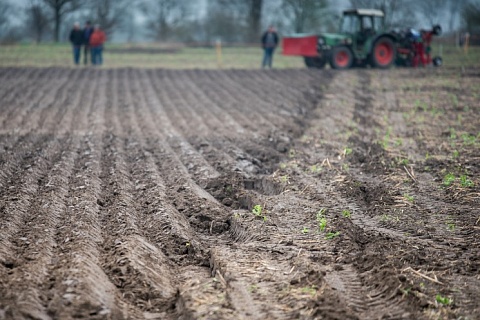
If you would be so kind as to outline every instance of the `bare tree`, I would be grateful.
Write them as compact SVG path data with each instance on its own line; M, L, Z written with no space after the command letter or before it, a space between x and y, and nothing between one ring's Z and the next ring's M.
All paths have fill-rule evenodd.
M112 31L119 26L127 15L129 9L132 8L133 2L126 0L99 0L95 1L92 1L92 16L95 17L95 22L101 25L102 29L109 35L111 35Z
M480 2L476 2L472 1L472 2L468 3L463 10L462 15L466 29L471 32L480 30Z
M248 41L257 41L260 33L260 27L262 16L262 12L263 0L249 0L249 33L248 37L249 37Z
M230 42L245 41L252 29L249 26L249 17L251 0L247 1L243 0L209 0L208 5L208 14L206 18L206 32L209 39L220 37L223 41ZM260 35L257 34L255 38L256 41Z
M441 16L444 14L447 8L448 2L447 0L424 0L416 2L415 6L422 15L428 22L432 26L435 24L439 24Z
M186 20L188 20L190 15L190 8L191 2L187 0L152 0L154 1L149 1L143 4L141 8L143 13L147 16L147 23L146 25L149 30L149 32L156 40L165 41L174 37L176 29L185 24Z
M34 0L30 0L30 1L26 8L27 18L27 27L30 32L34 34L34 38L37 43L40 43L42 39L44 34L47 30L49 28L50 20L45 11L44 5L39 1Z
M11 8L10 4L7 2L0 2L0 30L4 29L9 23L9 19Z
M298 33L312 30L313 29L324 23L327 18L326 11L328 7L328 2L325 0L283 0L283 4L282 6L287 16L292 22L294 27L294 31Z
M50 7L53 12L54 20L54 38L55 42L59 42L60 28L63 19L66 14L73 12L79 9L82 4L82 0L42 0L48 7Z

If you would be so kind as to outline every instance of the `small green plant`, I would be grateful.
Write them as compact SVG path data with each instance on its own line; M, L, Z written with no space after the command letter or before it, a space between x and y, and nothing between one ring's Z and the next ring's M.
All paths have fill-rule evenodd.
M407 158L400 159L400 157L397 161L398 164L401 165L407 166L409 163L409 159Z
M311 285L313 286L309 286L302 288L302 293L307 293L313 296L317 293L317 290L315 285Z
M328 239L332 239L340 235L340 232L330 232L326 234L325 238Z
M263 207L260 205L255 205L252 210L252 212L255 216L260 217L265 221L267 221L267 218L265 214L263 214Z
M325 231L327 224L327 219L324 217L323 217L318 221L319 225L319 229L321 232Z
M309 233L309 229L306 227L305 226L302 230L303 235L304 234L308 234Z
M283 170L287 168L287 164L285 163L280 163L279 167L281 167L279 168Z
M456 179L454 174L450 173L446 174L443 180L443 185L447 187L451 185L451 184L455 182L455 178Z
M390 141L390 137L392 129L391 127L388 127L387 132L385 134L381 143L382 146L385 150L388 146Z
M320 166L316 164L314 166L313 164L310 168L310 172L313 173L317 173L321 171L322 170L321 166Z
M413 203L414 201L414 197L407 194L405 194L403 195L406 200Z
M387 214L382 214L380 218L380 219L382 222L386 222L390 220L391 219L389 215Z
M458 105L458 99L457 95L453 94L450 94L451 99L452 103L455 106L453 107L457 107Z
M342 213L343 217L348 218L352 217L351 216L351 212L347 209L343 210Z
M404 296L408 296L411 290L411 288L407 288L405 289L401 289L401 291L403 295Z
M474 145L476 142L476 136L467 134L462 134L461 136L463 140L463 144L468 146L469 145Z
M436 300L437 302L442 304L445 305L449 305L453 302L452 299L448 298L449 297L444 297L439 294L436 295Z
M345 171L349 171L349 165L347 163L343 163L342 165L342 169Z
M248 288L248 290L250 293L254 293L258 290L258 286L254 284L250 285Z
M344 155L346 156L351 154L353 150L350 148L346 147L344 150Z
M290 149L289 152L289 156L290 158L294 158L296 155L296 153L294 149Z
M468 179L466 175L461 175L460 178L460 182L461 186L466 188L475 186L472 180Z
M454 150L452 153L452 158L455 159L459 157L459 151L458 150Z
M448 230L452 232L454 232L456 227L455 223L452 221L448 221L447 224Z
M284 176L280 176L280 181L283 183L288 183L289 181L289 176L287 175L282 175Z

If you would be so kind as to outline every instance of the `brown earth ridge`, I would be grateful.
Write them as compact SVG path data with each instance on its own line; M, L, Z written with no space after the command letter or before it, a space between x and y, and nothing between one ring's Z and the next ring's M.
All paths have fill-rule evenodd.
M182 70L27 68L1 68L0 73L0 319L480 319L480 69L398 69L386 71L357 69L346 72L307 70Z

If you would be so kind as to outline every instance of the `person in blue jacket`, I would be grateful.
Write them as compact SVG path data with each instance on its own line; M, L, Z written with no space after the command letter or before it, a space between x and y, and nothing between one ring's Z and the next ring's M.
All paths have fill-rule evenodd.
M84 43L83 38L83 33L78 22L76 22L73 28L70 33L69 37L69 41L70 41L73 47L73 54L74 62L77 66L78 65L80 61L81 47Z
M268 30L263 34L261 39L263 50L264 48L264 56L262 64L262 67L268 67L272 68L273 57L274 51L278 44L279 39L277 34L273 26L269 26Z

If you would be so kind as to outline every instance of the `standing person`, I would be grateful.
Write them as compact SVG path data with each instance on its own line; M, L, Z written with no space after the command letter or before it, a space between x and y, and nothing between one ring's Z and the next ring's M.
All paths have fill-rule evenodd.
M85 24L84 31L83 29L84 45L84 64L87 65L88 63L88 55L90 51L90 38L93 32L93 28L90 21L87 21Z
M72 43L73 49L74 64L78 65L80 60L81 47L83 43L83 34L81 29L80 28L80 24L77 22L75 22L73 28L70 33L69 40Z
M261 39L262 43L262 46L264 50L264 56L262 64L262 68L263 66L265 68L267 66L271 68L272 68L273 57L274 51L276 47L278 44L278 36L273 26L269 26L267 30L263 35Z
M91 50L92 60L92 64L95 65L102 65L103 61L102 53L103 51L103 46L106 40L106 36L104 32L104 31L101 30L99 25L95 25L94 31L90 37L90 42L89 42Z

